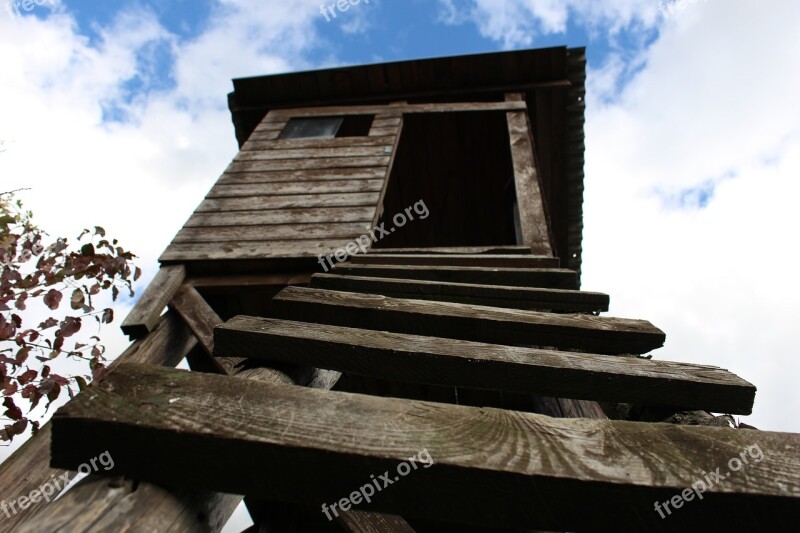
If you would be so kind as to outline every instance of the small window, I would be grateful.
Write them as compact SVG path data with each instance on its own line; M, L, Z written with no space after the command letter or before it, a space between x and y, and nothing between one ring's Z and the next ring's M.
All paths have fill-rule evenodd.
M281 133L279 139L307 139L312 138L329 139L337 137L347 137L368 136L375 115L349 115L342 117L315 117L291 118Z

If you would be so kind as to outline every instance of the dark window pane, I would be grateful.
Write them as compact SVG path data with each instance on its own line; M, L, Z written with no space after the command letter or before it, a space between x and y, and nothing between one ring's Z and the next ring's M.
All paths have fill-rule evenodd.
M315 118L291 118L280 135L280 139L322 138L335 138L343 120L343 117L319 117Z

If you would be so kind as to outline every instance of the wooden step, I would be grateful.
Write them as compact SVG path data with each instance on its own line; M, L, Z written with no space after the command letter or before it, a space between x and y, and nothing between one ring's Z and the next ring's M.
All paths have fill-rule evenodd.
M497 254L389 254L372 252L367 254L355 255L349 259L349 264L390 265L464 266L506 268L558 268L560 264L559 259L554 257L514 254L501 255Z
M435 266L370 265L366 264L338 263L332 272L341 275L436 281L444 282L527 287L542 287L575 290L578 282L576 273L572 270L552 268L503 268L481 267Z
M460 247L438 247L416 248L373 248L372 252L377 253L400 254L428 254L432 253L439 254L507 254L523 254L530 255L532 251L530 246L516 245L508 245L504 246L482 246Z
M116 463L110 474L163 484L288 501L329 508L364 487L377 486L369 510L490 527L531 528L558 531L603 531L610 522L631 531L670 530L785 530L800 514L800 435L755 431L583 419L559 419L527 413L311 390L306 388L139 365L121 365L99 385L88 388L54 415L51 465L73 469L107 451ZM678 495L691 495L693 483L703 501L679 501L664 520L655 509L655 502L675 502ZM696 483L718 467L724 477L733 458L741 465L723 480L702 487ZM224 463L209 459L226 456Z
M350 276L343 276L332 274L315 274L311 279L311 286L315 288L352 292L377 294L399 298L443 301L497 307L531 310L583 313L607 312L609 305L609 296L605 294L572 290L484 285L370 277Z
M465 304L402 299L383 296L298 287L286 287L272 301L273 317L283 319L410 334L458 339L508 345L550 347L607 354L641 354L663 346L665 334L647 321L573 314L568 315L488 307Z
M255 317L238 316L215 329L215 355L219 357L239 357L287 362L374 377L414 383L454 386L590 400L637 403L652 403L689 409L747 415L751 413L756 390L753 385L723 369L715 367L592 354L552 351L481 343Z

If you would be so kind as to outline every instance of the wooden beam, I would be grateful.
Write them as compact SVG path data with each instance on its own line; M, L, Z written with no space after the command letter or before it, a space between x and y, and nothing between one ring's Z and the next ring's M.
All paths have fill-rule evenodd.
M32 490L37 490L55 476L56 479L67 473L64 469L50 468L50 455L51 423L45 423L37 434L29 439L0 465L0 500L11 501L30 494ZM197 341L190 331L174 313L169 312L160 318L159 322L150 334L132 344L110 365L111 369L124 362L129 362L158 365L175 366L195 348ZM0 518L0 531L10 531L41 510L38 506L32 505L25 509L19 509L15 515ZM63 486L54 492L53 497L60 493ZM70 478L74 477L70 472Z
M482 267L430 266L379 265L344 263L338 263L332 272L340 275L423 280L454 283L470 283L484 285L493 285L527 287L540 287L577 290L577 275L573 270L548 268L504 268Z
M325 194L367 192L380 192L384 179L358 179L354 180L348 179L312 181L256 183L237 184L225 183L217 183L208 194L206 198L225 198L259 196L275 196L295 194Z
M335 521L345 530L354 533L414 533L415 530L400 516L394 515L364 512L364 511L351 511L339 514Z
M607 311L609 307L609 296L605 294L570 290L489 285L381 278L375 277L344 276L332 274L315 274L311 279L311 287L338 291L375 294L399 298L440 301L516 309L575 313L597 313Z
M179 483L202 489L322 506L336 503L375 480L381 484L368 510L447 521L456 520L478 526L603 531L613 522L631 530L695 529L782 530L800 513L800 435L713 428L577 419L557 419L533 414L324 391L145 366L127 365L110 374L96 390L85 391L53 417L53 465L75 469L89 457L108 450L113 454L116 471L169 485ZM662 520L653 504L671 500L671 515ZM719 466L723 478L714 484L708 474ZM694 483L703 501L688 502ZM732 458L739 461L739 469L725 476ZM709 483L701 494L697 482L705 476ZM227 461L209 461L209 457L227 457Z
M295 160L259 161L237 160L233 161L224 173L251 172L266 172L312 170L326 170L332 174L337 174L339 169L387 167L389 163L389 157L381 156L377 157L320 158L319 159Z
M391 112L407 114L418 113L482 112L491 111L524 111L528 108L524 102L470 102L468 103L441 103L419 104L408 104L389 106L381 105L349 106L308 107L289 109L277 109L269 112L277 117L291 118L296 117L322 117L326 116L382 114ZM263 131L263 124L256 127L255 132Z
M372 228L377 227L384 210L384 203L392 172L399 148L404 124L402 114L397 117L397 124L388 128L377 128L373 122L369 135L375 137L387 134L391 134L396 137L391 149L391 157L387 165L386 172L384 177L380 195L376 204L376 208L372 220ZM386 117L387 115L384 114L380 115L376 115L376 119L380 117Z
M505 346L465 341L263 318L238 316L215 329L215 353L219 356L239 355L256 359L289 362L379 378L406 382L536 394L581 399L649 403L745 415L751 413L756 390L754 386L726 370L715 367L633 358L619 358L600 355Z
M199 276L189 278L188 282L196 288L231 289L251 287L279 286L296 285L308 285L312 275L311 273L294 273L256 274L230 275L220 276Z
M330 148L362 146L373 146L390 147L394 145L395 135L386 135L378 137L347 137L327 139L312 138L306 139L277 140L271 141L248 140L241 148L242 151L265 150Z
M273 316L277 318L334 325L508 345L550 347L579 350L606 354L640 354L661 347L666 339L664 333L646 321L583 315L566 315L442 302L421 301L299 287L286 287L273 300Z
M198 207L196 212L217 212L280 209L301 209L319 207L346 207L375 206L379 197L379 192L370 192L366 193L342 193L320 194L306 194L236 198L206 198Z
M160 267L154 278L134 305L131 311L122 323L121 328L124 333L134 338L143 337L154 329L169 301L181 285L186 277L186 269L182 264Z
M182 228L172 242L190 243L197 242L211 243L284 241L289 240L309 240L316 239L322 241L337 239L354 239L366 233L373 228L369 222L353 223L301 225L288 224L282 225L258 225L230 227L221 226Z
M368 254L357 255L350 257L349 262L353 264L439 266L463 266L509 268L559 268L559 259L551 256L539 256L515 254L502 255L494 254L392 254L374 251Z
M523 111L508 111L507 117L515 182L518 211L522 235L522 244L530 246L535 254L548 255L553 255L553 249L551 244L549 223L536 162L532 135L527 113ZM510 102L523 100L524 95L510 95L506 98Z
M402 254L469 254L473 255L480 254L531 254L531 247L523 246L514 245L510 246L487 246L465 247L441 247L419 248L374 248L373 253Z

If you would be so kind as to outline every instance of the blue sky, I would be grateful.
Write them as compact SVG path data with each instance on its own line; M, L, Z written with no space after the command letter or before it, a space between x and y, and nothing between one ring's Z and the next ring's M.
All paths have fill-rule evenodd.
M795 386L800 369L794 341L794 302L800 294L792 282L759 271L774 257L792 265L800 147L799 74L791 67L800 63L800 3L788 0L760 4L749 0L678 0L663 14L655 0L373 0L355 6L326 23L318 1L294 0L49 1L18 17L8 13L5 0L0 0L0 124L2 189L31 188L24 196L44 228L69 235L99 223L139 255L148 279L157 269L156 259L237 151L226 100L231 78L333 66L557 45L588 46L589 71L587 100L584 287L611 293L613 315L646 318L667 332L667 344L655 357L724 366L755 383L760 389L750 423L768 430L800 431L800 395ZM111 332L111 347L121 351L125 340Z

